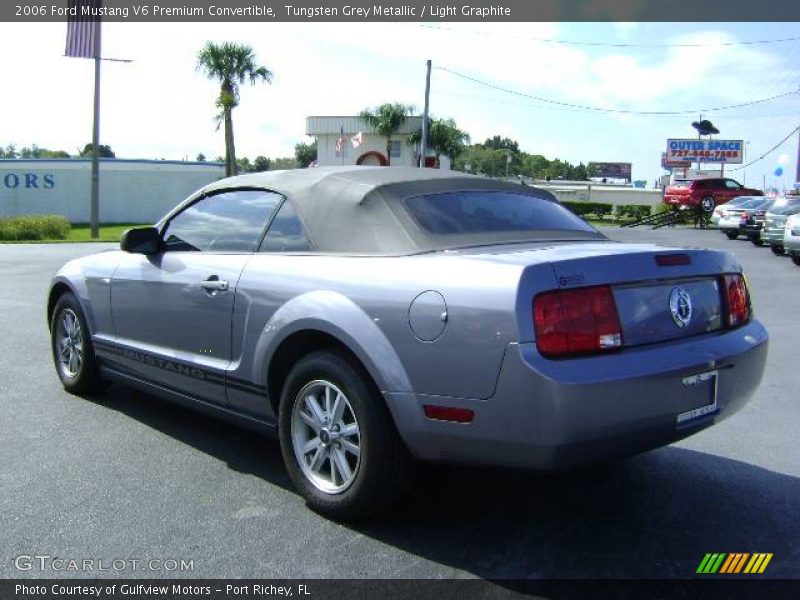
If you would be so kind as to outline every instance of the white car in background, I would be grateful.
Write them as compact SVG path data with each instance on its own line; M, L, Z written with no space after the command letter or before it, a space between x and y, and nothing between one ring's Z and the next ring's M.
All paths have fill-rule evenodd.
M800 214L794 214L787 219L785 226L784 233L783 246L786 253L790 255L795 265L800 266Z
M713 212L710 219L709 226L718 228L720 219L724 216L728 208L734 208L755 197L753 196L739 196L724 204L718 205Z

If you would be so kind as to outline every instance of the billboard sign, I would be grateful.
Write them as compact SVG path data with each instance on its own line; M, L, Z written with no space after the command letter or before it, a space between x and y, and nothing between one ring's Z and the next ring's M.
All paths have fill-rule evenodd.
M589 162L588 165L592 178L621 179L631 181L632 163L600 162Z
M740 140L694 139L668 139L666 151L668 161L677 161L681 160L690 162L711 163L740 164L743 162L744 141Z
M667 152L662 152L661 157L661 164L662 168L667 169L686 169L691 167L692 163L691 161L682 160L678 159L670 159Z

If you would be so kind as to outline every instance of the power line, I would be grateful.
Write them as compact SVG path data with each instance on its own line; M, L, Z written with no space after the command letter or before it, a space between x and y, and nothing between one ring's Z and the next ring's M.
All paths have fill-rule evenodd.
M444 91L438 91L437 96L444 96L462 98L468 98L474 101L486 103L502 104L521 107L535 107L539 110L559 111L562 112L582 114L592 114L589 112L574 108L551 106L543 106L532 101L519 100L500 98L488 96L480 96L473 93L463 93ZM753 112L725 113L725 120L742 120L763 119L783 117L793 117L797 115L797 110L786 112L751 113ZM686 120L686 115L681 114L679 115L660 115L660 118ZM625 116L634 117L641 116L650 117L653 115L641 115L634 114Z
M420 24L418 27L451 32L492 37L521 39L544 43L575 46L623 48L686 48L743 46L775 44L791 42L800 40L800 37L791 37L775 39L748 40L708 43L622 43L567 40L562 39L522 36L504 33L495 33L471 30L462 30L434 25Z
M796 133L800 130L800 125L793 130L784 138L769 150L763 154L758 158L746 164L733 168L729 169L729 171L735 171L743 169L756 163L762 160L767 156L776 150L792 137Z
M700 113L714 112L755 105L775 100L798 93L797 91L790 91L769 97L747 102L717 107L690 109L675 111L645 111L626 109L616 109L571 103L533 95L502 87L458 72L444 67L434 67L435 69L446 72L461 78L495 90L549 104L587 111L620 114L657 116L672 115L696 115Z

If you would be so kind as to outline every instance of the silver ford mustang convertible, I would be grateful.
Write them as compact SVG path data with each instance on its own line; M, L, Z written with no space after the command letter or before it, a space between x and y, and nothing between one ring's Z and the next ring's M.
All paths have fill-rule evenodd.
M661 446L695 433L740 409L760 383L767 353L767 331L753 316L746 282L735 256L722 252L612 242L537 188L429 169L346 167L263 173L230 178L209 185L179 205L155 226L129 230L119 249L71 261L54 276L47 305L55 368L67 392L96 394L113 380L278 436L286 466L295 486L313 508L336 518L357 518L381 509L408 490L417 460L533 468L557 468L608 460Z

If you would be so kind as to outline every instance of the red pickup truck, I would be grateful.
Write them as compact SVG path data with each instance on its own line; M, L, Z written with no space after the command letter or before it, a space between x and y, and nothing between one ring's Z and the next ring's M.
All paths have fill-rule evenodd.
M665 189L663 200L664 203L674 207L700 207L703 212L710 215L716 206L725 203L738 196L764 196L762 191L745 187L733 179L723 178L705 178L693 180L677 180Z

